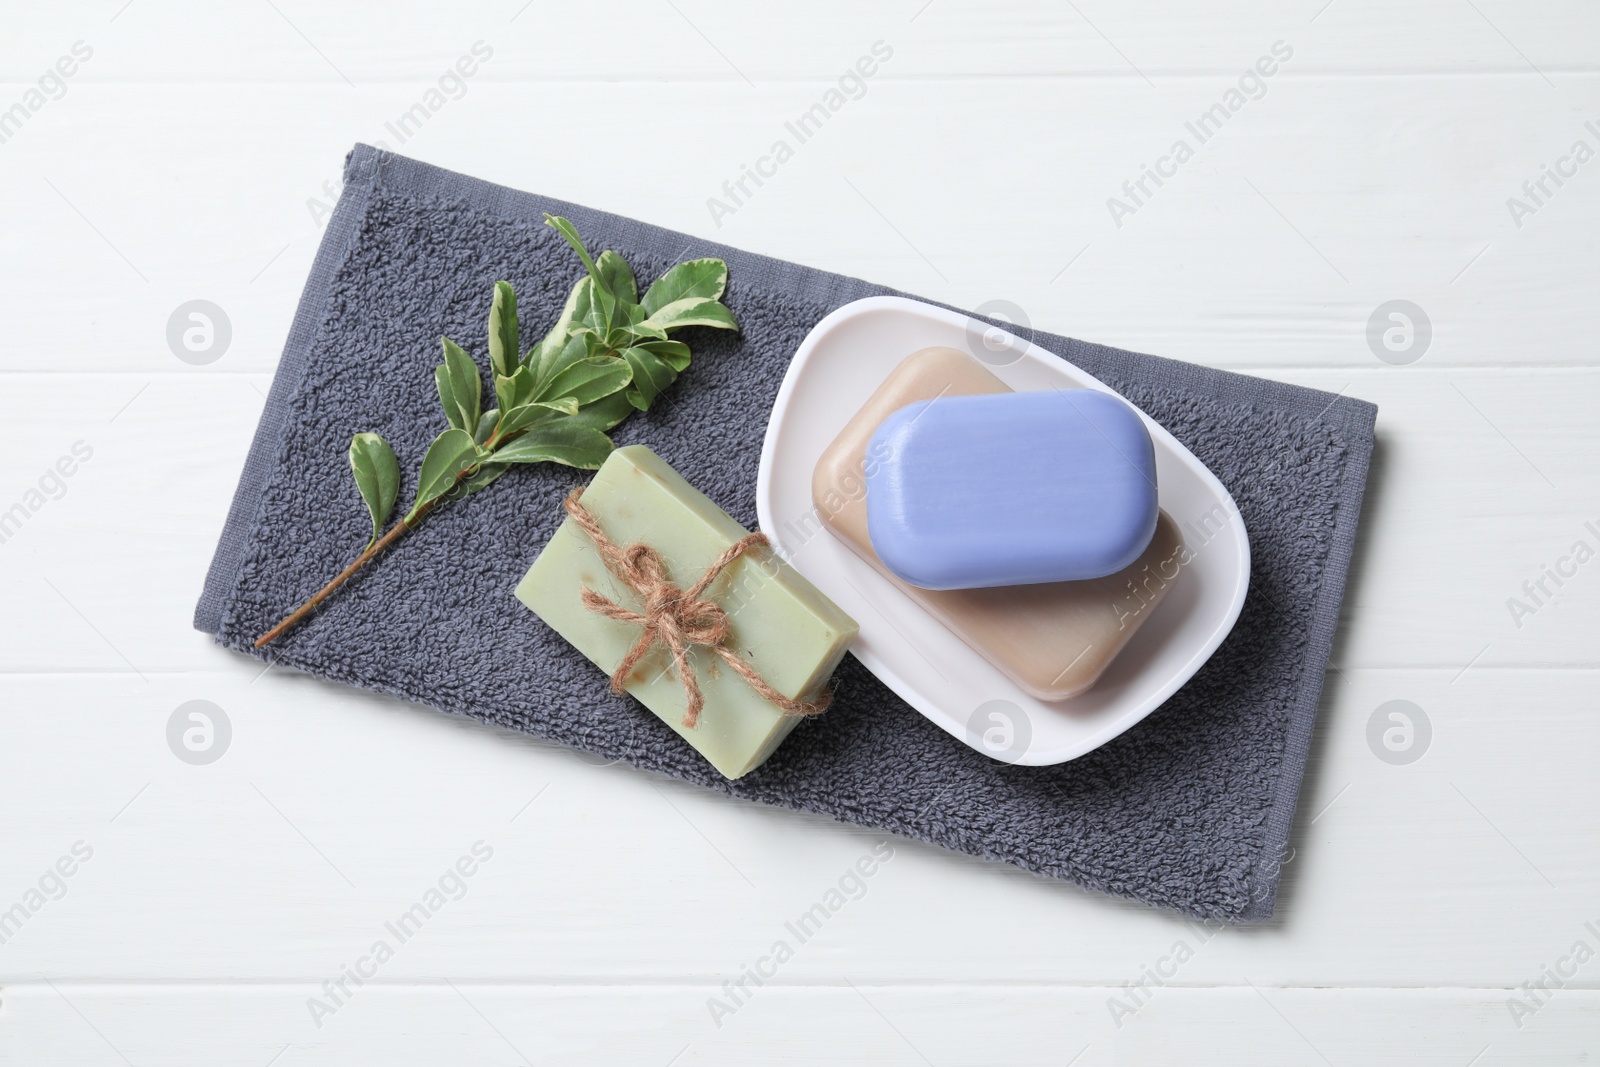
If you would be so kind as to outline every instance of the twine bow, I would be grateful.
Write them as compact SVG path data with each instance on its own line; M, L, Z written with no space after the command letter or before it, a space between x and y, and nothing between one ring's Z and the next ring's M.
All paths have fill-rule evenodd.
M582 487L575 487L562 503L568 515L591 538L608 570L641 599L643 612L629 610L584 586L580 593L585 608L604 617L641 626L642 634L611 676L611 691L622 695L625 681L646 653L659 642L669 650L688 700L683 726L694 729L705 701L687 653L695 646L707 647L745 680L760 696L789 715L813 715L827 709L832 694L825 689L815 702L796 701L775 690L738 653L722 644L728 633L728 617L723 607L702 595L722 572L749 549L769 543L763 533L751 533L726 549L689 589L681 589L669 580L661 555L642 541L620 547L606 535L593 515L581 505Z

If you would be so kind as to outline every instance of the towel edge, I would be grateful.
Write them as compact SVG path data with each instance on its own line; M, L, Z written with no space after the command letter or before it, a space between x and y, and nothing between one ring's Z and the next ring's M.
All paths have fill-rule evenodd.
M247 536L262 500L291 405L324 320L332 281L350 251L378 184L404 192L470 198L478 208L536 222L545 210L616 227L647 245L674 244L688 235L595 209L503 186L358 143L346 157L344 190L325 231L299 304L195 611L194 628L217 637L226 603L236 586ZM1369 471L1377 407L1364 400L1153 355L1126 351L990 319L984 319L1026 335L1094 373L1108 354L1166 371L1174 382L1237 402L1262 404L1288 414L1322 419L1332 412L1342 419L1349 450L1338 514L1283 752L1282 769L1266 819L1266 833L1260 856L1245 881L1251 896L1243 909L1217 917L1231 923L1257 922L1273 916L1283 853L1287 846L1313 736L1323 682L1337 626ZM719 255L735 266L758 269L768 279L828 305L876 294L915 296L821 268L776 259L704 239L689 237L681 254Z
M1281 772L1266 819L1266 835L1258 861L1248 881L1251 898L1237 920L1242 923L1258 923L1271 919L1275 912L1279 885L1315 730L1328 663L1341 612L1375 445L1376 405L1363 401L1347 402L1342 398L1335 403L1343 411L1345 432L1351 436L1333 537L1324 568L1318 603L1301 671L1295 705L1285 739Z
M195 610L193 628L216 637L220 633L223 608L236 584L246 539L265 490L284 429L290 399L297 390L324 317L331 283L353 244L381 166L381 152L359 143L347 155L343 174L344 186L324 233L299 302L272 383Z

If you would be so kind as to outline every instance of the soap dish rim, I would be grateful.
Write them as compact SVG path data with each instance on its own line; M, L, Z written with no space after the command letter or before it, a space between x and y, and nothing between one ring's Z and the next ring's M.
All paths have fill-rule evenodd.
M1203 482L1222 507L1237 548L1233 561L1234 584L1227 608L1216 615L1211 632L1185 661L1142 699L1130 702L1092 731L1067 744L1037 749L1031 747L1016 757L998 756L986 750L970 735L959 715L944 709L924 691L929 688L903 676L874 653L852 646L849 653L923 716L985 757L1028 767L1055 765L1086 755L1124 733L1162 705L1207 662L1236 625L1248 593L1251 567L1248 533L1235 501L1224 485L1195 455L1134 403L1158 453L1167 451ZM831 333L855 318L886 311L916 314L971 337L971 324L981 320L926 302L898 296L874 296L844 304L819 321L800 343L780 386L766 429L758 469L756 498L758 525L781 555L822 589L817 577L792 560L792 547L776 520L772 481L776 455L791 401L814 355ZM1128 399L1069 360L1014 335L1003 334L1005 343L1022 352L1011 364L1029 360L1042 363L1053 373L1072 378L1072 384ZM1016 685L969 647L972 658L1010 687ZM1047 704L1070 709L1075 697ZM930 345L908 345L901 358ZM870 566L849 553L864 569ZM909 601L923 615L926 610Z

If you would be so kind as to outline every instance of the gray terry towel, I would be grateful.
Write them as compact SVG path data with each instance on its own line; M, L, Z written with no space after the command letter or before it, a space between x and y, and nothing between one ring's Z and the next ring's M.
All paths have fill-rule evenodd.
M837 676L838 700L824 716L803 722L765 766L730 784L633 698L612 696L601 673L513 598L512 590L562 517L561 498L589 474L551 465L520 468L483 493L442 510L271 649L285 665L523 731L742 797L824 814L1205 918L1237 923L1270 916L1347 572L1372 448L1376 408L1362 401L1023 330L1118 390L1168 428L1228 485L1250 530L1254 582L1238 625L1208 664L1159 710L1110 745L1062 766L1026 768L985 759L917 714L849 656ZM360 145L346 161L346 185L313 267L196 613L196 626L240 651L351 560L370 526L348 471L344 451L353 432L376 430L393 444L404 472L403 503L428 441L444 428L432 380L442 334L465 343L481 362L493 281L513 282L526 332L543 334L580 268L542 212L570 217L593 250L617 249L645 284L681 258L719 255L730 264L729 300L742 332L696 331L694 364L649 415L634 415L613 434L618 444L646 443L747 527L755 528L754 486L765 424L788 361L812 325L841 304L892 290L703 241L602 212L492 185Z

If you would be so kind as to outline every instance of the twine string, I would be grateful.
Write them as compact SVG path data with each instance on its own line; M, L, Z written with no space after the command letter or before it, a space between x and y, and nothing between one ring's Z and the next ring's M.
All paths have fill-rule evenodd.
M657 643L667 647L687 698L684 728L695 728L704 705L704 697L688 654L696 646L708 648L750 685L756 693L788 715L814 715L828 708L832 694L825 689L813 703L792 699L777 691L735 651L723 644L729 629L727 613L721 606L703 595L716 578L746 551L769 542L764 533L751 533L724 550L693 585L683 590L670 581L661 554L643 541L620 547L606 535L595 518L580 502L584 488L576 486L563 501L565 511L594 544L608 570L640 599L643 611L632 611L584 586L580 595L585 608L604 617L640 626L642 633L611 676L611 691L622 695L625 682L640 661Z

